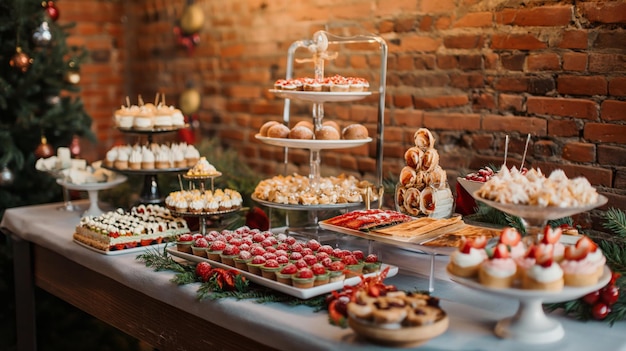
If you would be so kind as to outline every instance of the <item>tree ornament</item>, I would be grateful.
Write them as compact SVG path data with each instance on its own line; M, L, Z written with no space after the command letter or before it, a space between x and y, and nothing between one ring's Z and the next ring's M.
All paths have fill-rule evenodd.
M35 31L32 38L35 45L39 47L46 47L51 43L52 39L52 34L48 23L45 19Z
M57 105L61 100L60 96L56 95L58 96L50 96L46 97L46 102L50 105Z
M81 152L81 148L80 141L79 137L76 135L74 135L70 144L69 147L71 155L74 158L78 158Z
M41 143L39 144L34 152L35 156L39 159L40 158L46 158L50 157L54 155L54 150L52 146L47 143L47 139L44 135L41 138Z
M194 88L191 88L184 90L179 99L179 104L180 108L184 115L190 115L194 113L198 110L200 106L201 98L200 94L198 90Z
M201 7L196 4L189 4L183 11L180 21L180 26L184 34L189 35L197 32L201 30L203 26L204 22L204 14Z
M65 81L71 84L75 85L79 83L81 78L80 74L78 71L74 70L70 70L65 73Z
M15 180L15 176L13 172L8 166L4 165L0 171L0 187L7 187L13 184L14 180Z
M60 13L58 9L53 1L45 1L41 3L43 4L42 5L45 9L48 16L54 21L56 21L59 17Z
M33 60L30 56L23 52L22 51L21 47L17 46L15 55L11 58L9 62L11 67L13 67L19 70L23 73L25 73L29 68L33 61Z

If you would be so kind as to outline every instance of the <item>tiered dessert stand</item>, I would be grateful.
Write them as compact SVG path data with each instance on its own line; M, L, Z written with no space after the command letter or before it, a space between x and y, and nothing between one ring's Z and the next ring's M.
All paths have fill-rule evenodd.
M139 203L150 204L159 204L163 203L164 198L161 194L158 182L158 174L164 174L179 173L184 172L190 169L190 167L181 167L162 169L142 169L138 170L124 169L119 169L111 167L105 167L105 168L128 175L140 175L144 177L142 189L140 195ZM146 135L148 144L153 143L153 136L157 134L170 133L178 131L180 128L176 127L156 128L149 130L140 130L128 128L118 128L122 133Z
M128 177L117 174L112 180L105 182L78 184L71 183L57 177L57 183L63 187L64 189L82 191L86 191L90 202L89 206L82 214L82 216L100 216L104 211L99 207L98 200L98 195L99 191L112 188L126 181Z
M515 315L497 322L494 330L495 334L503 338L508 338L523 342L539 344L556 342L564 337L564 330L559 321L547 317L542 307L543 303L562 302L579 298L604 286L608 283L611 277L611 271L605 266L602 276L596 284L584 287L564 287L562 291L523 290L518 288L496 289L487 287L479 283L474 279L463 278L451 275L452 280L469 288L497 296L513 298L519 300L519 306ZM609 200L600 194L597 203L579 207L546 207L506 204L482 199L475 191L473 195L475 199L504 212L520 217L525 224L527 233L535 233L546 225L548 220L557 219L588 211L605 204Z
M199 217L199 233L206 234L207 222L207 218L214 218L219 219L221 216L235 212L241 209L238 207L226 210L209 212L201 211L203 212L190 212L192 211L182 212L171 209L171 213L176 216L189 217ZM214 179L222 175L222 174L218 172L214 174L204 176L191 176L186 174L182 177L190 181L190 186L197 184L200 191L204 192L206 188L206 181L210 180L210 190L214 192Z
M327 51L329 45L345 45L361 43L369 43L378 45L381 63L378 91L379 96L377 146L377 180L374 189L382 189L382 148L383 140L387 45L382 38L372 35L362 35L347 37L340 37L325 31L318 31L313 36L313 40L303 40L292 43L288 51L286 79L293 79L294 55L298 49L307 49L314 54L312 60L315 66L315 77L318 81L324 78L324 61L330 57ZM284 162L286 170L288 162L288 148L306 149L310 150L310 160L309 181L311 186L315 191L319 190L320 176L320 154L322 150L329 150L356 147L371 142L372 138L353 140L304 140L268 138L256 134L256 139L270 145L284 147ZM372 91L352 92L326 92L292 91L271 89L270 92L285 100L283 118L284 124L289 125L290 115L290 101L293 99L312 103L312 121L316 131L321 128L324 116L324 102L344 102L357 101L371 95ZM319 238L318 211L329 210L342 210L364 206L364 202L321 205L299 205L281 204L268 201L263 201L253 197L253 200L270 208L307 211L310 218L309 222L314 224L312 230ZM287 230L295 230L290 224L287 215ZM300 232L296 234L312 235ZM379 198L383 197L381 192Z

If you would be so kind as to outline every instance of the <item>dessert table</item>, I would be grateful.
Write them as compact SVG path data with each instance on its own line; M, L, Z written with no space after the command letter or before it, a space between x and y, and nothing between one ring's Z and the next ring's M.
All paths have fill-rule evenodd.
M326 311L315 312L310 307L232 299L198 300L196 296L197 284L178 286L169 281L175 274L168 271L156 272L136 259L137 253L106 255L87 249L73 242L72 234L79 221L80 212L57 211L58 203L7 209L0 225L1 230L13 240L15 266L18 345L19 350L36 349L34 306L34 287L38 286L105 322L161 350L200 350L215 349L258 350L267 349L290 350L387 350L393 347L372 343L356 336L350 328L344 329L330 325ZM419 350L496 350L561 349L585 351L596 348L599 341L606 350L626 350L626 322L619 322L610 327L606 323L577 321L554 312L549 315L560 321L565 329L565 337L557 343L538 345L498 338L493 332L496 322L515 313L519 301L481 293L452 282L444 272L448 256L437 256L435 260L435 282L433 295L441 298L441 305L450 318L450 326L445 333L421 346ZM431 256L377 244L373 247L384 262L400 267L399 274L386 280L404 290L428 289ZM354 238L345 242L358 245L361 239Z

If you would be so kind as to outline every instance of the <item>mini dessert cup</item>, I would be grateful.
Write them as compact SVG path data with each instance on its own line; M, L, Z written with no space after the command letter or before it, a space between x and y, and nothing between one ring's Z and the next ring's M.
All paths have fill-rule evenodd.
M349 278L362 275L363 273L364 263L360 263L356 264L346 265L346 270L345 275L346 273L346 278Z
M190 241L177 241L176 243L177 251L185 253L192 254L192 242Z
M191 248L193 255L194 255L206 258L207 256L207 251L206 247L191 246Z
M318 286L322 285L327 284L330 282L330 274L331 273L327 272L323 274L315 275L315 277L314 286Z
M365 262L362 270L363 274L373 273L379 271L381 267L382 263L383 262Z
M295 275L291 277L292 283L292 285L297 288L304 289L310 288L314 286L315 277L305 278L299 278Z

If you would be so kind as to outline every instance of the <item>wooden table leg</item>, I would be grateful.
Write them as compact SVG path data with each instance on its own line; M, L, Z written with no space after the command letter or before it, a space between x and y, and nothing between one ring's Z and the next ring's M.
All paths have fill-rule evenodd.
M13 243L14 276L15 288L16 314L17 344L17 350L22 351L37 350L36 335L36 317L35 313L34 280L31 252L31 244L27 241L21 239L14 235L9 236Z

